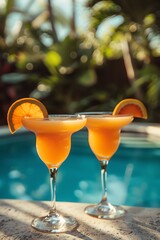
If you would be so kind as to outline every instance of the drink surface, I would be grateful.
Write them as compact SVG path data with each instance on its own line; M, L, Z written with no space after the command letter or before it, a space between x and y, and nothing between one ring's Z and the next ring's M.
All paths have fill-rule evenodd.
M85 126L86 120L85 118L79 118L73 117L75 118L54 117L50 117L46 119L27 118L23 118L22 122L24 127L31 131L35 133L36 137L36 147L38 154L41 159L48 167L48 168L59 167L62 163L67 157L70 151L71 147L71 135L75 132L81 129Z
M89 133L89 144L93 152L97 157L100 160L110 160L111 156L115 153L119 146L120 142L120 134L121 128L127 125L132 122L133 118L132 116L126 115L115 115L117 116L109 115L94 115L96 116L91 116L87 117L87 122L86 126L87 126Z

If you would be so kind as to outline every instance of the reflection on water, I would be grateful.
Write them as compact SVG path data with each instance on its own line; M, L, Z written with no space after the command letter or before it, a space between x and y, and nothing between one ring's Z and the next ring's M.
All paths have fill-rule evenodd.
M92 203L99 202L101 199L102 191L100 187L99 188L100 182L98 181L80 181L79 184L79 188L75 190L75 192L74 193L77 198L79 202L83 202ZM108 177L108 200L114 204L124 204L127 194L127 190L126 186L123 181L114 175L112 175Z
M153 207L160 207L160 198L158 190L160 187L159 170L160 164L160 145L153 141L150 141L143 137L124 136L122 139L121 145L117 152L109 163L108 170L108 200L114 204ZM16 135L0 139L0 150L1 156L0 161L1 165L0 172L0 198L13 198L22 199L45 200L50 200L50 191L48 170L41 160L40 162L35 149L35 139L34 135L26 133L28 134ZM57 176L57 201L68 201L94 203L100 201L102 192L101 190L100 169L99 163L89 148L87 140L87 132L82 131L73 135L71 153L66 161L62 165L59 170Z

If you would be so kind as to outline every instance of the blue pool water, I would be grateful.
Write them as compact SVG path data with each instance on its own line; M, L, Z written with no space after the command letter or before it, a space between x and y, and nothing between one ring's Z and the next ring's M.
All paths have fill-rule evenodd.
M116 153L109 163L108 170L108 200L114 204L149 207L160 207L160 196L159 192L160 186L160 176L159 172L160 166L160 143L145 136L139 135L131 135L123 134L121 140L121 145ZM0 137L0 198L24 199L35 200L50 200L49 174L47 168L39 158L36 152L35 145L35 138L33 134L24 132L24 133ZM101 198L100 166L98 162L88 146L87 137L87 131L81 131L74 134L72 138L72 147L70 155L60 168L57 175L57 201L84 202L88 203L93 202L98 202Z

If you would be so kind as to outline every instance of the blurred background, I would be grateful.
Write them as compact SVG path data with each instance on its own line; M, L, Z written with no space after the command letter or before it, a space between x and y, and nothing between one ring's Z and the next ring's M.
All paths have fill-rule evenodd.
M108 110L112 110L119 100L130 97L137 98L144 102L149 112L149 122L160 122L160 11L160 0L105 0L101 1L91 0L27 0L23 1L17 0L0 0L0 125L6 125L6 114L10 105L19 98L26 97L34 97L41 100L46 106L49 113L72 113L80 111Z

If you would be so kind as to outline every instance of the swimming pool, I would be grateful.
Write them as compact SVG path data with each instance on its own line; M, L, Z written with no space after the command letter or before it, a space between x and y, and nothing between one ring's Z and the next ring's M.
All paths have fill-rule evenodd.
M120 147L110 162L108 168L108 200L114 204L119 204L132 206L155 207L160 207L160 197L159 193L160 185L159 171L160 163L160 143L154 139L148 137L144 135L134 134L122 134ZM31 200L50 200L49 174L47 168L39 158L35 149L35 138L33 134L26 132L13 135L5 135L0 137L0 198L24 199ZM87 203L94 202L98 202L101 198L100 166L98 162L88 146L87 137L87 131L83 130L74 134L72 138L72 147L70 155L62 165L57 175L57 201L83 202Z

